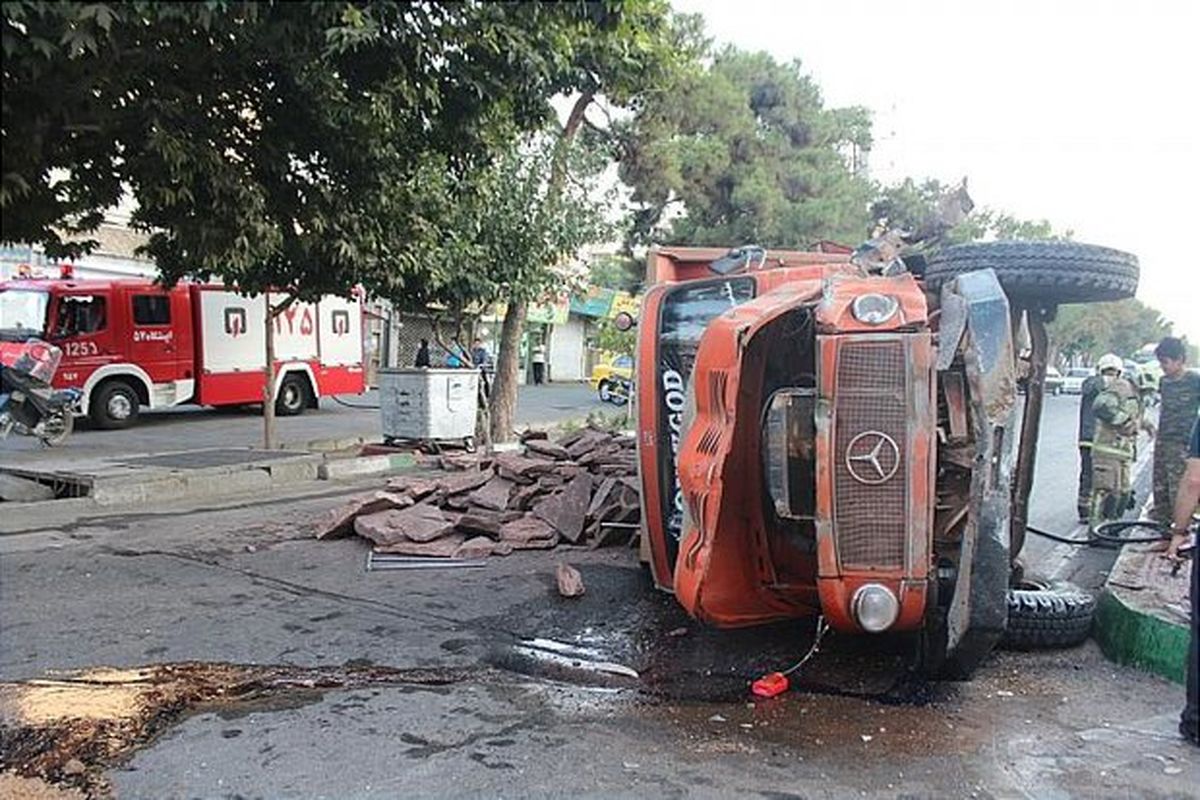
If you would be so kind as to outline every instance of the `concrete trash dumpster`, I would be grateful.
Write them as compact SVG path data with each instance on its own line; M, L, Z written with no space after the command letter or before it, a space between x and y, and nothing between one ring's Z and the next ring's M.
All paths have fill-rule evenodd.
M378 371L379 396L383 439L388 443L398 440L413 440L433 443L460 441L469 449L473 449L478 400L479 371L472 369L438 368L385 368Z

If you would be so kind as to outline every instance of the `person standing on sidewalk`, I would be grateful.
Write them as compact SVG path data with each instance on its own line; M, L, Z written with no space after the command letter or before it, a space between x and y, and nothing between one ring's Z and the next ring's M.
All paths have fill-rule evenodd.
M1173 562L1179 558L1179 552L1187 540L1193 515L1200 500L1200 421L1194 418L1183 475L1177 486L1171 529L1171 539L1164 556ZM1190 598L1191 612L1191 637L1187 667L1186 704L1181 714L1179 729L1184 738L1195 745L1200 745L1200 641L1200 572L1197 568L1195 551L1193 547L1192 554Z
M1092 446L1096 423L1093 404L1103 385L1103 378L1096 374L1087 378L1082 385L1078 432L1078 445L1080 457L1080 467L1077 498L1077 513L1079 523L1086 523L1089 517L1092 486Z
M427 339L421 339L414 361L414 366L418 368L429 368L431 365L431 360L429 348L429 343Z
M480 371L480 389L484 398L490 397L490 386L489 373L491 369L491 359L490 354L480 338L475 338L472 344L471 355L473 366Z
M538 338L532 349L531 360L533 371L534 385L540 385L544 384L546 376L546 348L542 339Z
M1190 434L1200 408L1200 375L1186 370L1186 346L1178 337L1166 337L1157 346L1155 352L1163 372L1160 382L1160 402L1158 431L1153 458L1153 492L1154 500L1153 519L1163 525L1171 522L1176 491L1183 473Z

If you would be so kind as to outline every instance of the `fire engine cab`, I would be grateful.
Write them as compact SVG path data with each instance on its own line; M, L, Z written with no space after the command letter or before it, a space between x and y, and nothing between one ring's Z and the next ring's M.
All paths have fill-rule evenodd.
M76 387L82 390L80 413L88 415L100 428L123 428L134 424L141 408L158 409L189 403L223 407L263 402L266 302L262 296L247 298L218 285L180 283L170 290L142 279L74 280L67 269L60 279L24 279L0 282L0 340L17 341L41 337L62 349L63 358L53 383L56 388ZM361 301L328 296L315 303L293 303L275 319L275 409L279 415L298 415L324 395L361 393L364 389L363 316Z

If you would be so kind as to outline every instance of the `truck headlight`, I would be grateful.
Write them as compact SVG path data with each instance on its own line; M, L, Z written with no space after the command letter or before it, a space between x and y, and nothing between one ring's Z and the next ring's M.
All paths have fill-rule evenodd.
M873 325L880 325L891 319L897 312L899 308L899 301L893 296L874 293L858 296L852 303L852 313L856 320L863 323Z
M858 589L853 596L851 603L851 612L864 631L874 633L885 631L896 621L899 611L899 604L895 595L887 588L879 584L866 584Z

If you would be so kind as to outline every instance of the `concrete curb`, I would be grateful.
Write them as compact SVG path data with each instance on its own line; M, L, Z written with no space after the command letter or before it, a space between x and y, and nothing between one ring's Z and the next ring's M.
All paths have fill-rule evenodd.
M395 453L397 454L364 456L341 459L327 460L319 466L316 477L322 480L333 480L374 475L381 475L418 467L417 457L411 453Z
M1186 626L1173 624L1148 613L1135 610L1114 594L1106 590L1099 599L1094 626L1094 634L1106 657L1118 663L1135 666L1181 684L1185 682L1187 653L1191 634Z
M1190 630L1187 622L1169 608L1161 596L1166 581L1188 583L1186 569L1174 578L1160 574L1160 582L1156 584L1136 579L1145 575L1158 555L1126 546L1114 566L1098 601L1093 634L1107 658L1118 663L1135 666L1181 684L1185 682L1186 664L1190 639Z
M138 470L122 475L97 475L92 479L89 497L97 504L103 506L159 502L165 497L178 499L216 497L232 493L266 489L275 486L317 479L323 456L298 454L293 457L227 466L195 469Z

